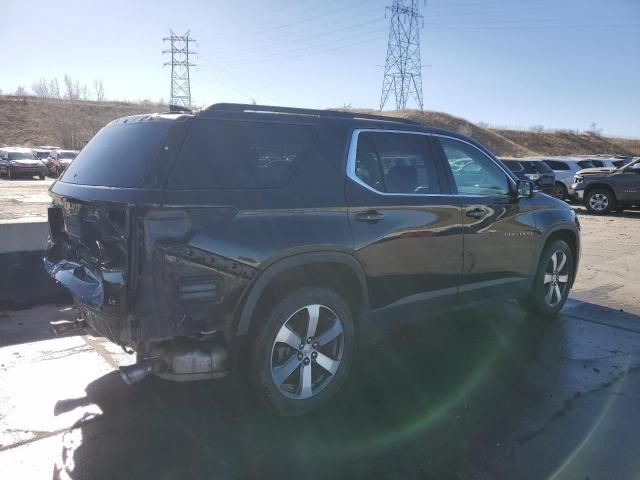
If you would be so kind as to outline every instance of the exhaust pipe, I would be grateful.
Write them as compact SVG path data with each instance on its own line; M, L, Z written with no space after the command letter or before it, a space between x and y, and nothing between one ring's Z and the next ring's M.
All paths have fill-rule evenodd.
M150 360L143 360L141 362L126 366L119 367L119 372L123 380L127 385L131 385L140 381L147 377L152 371L152 364Z

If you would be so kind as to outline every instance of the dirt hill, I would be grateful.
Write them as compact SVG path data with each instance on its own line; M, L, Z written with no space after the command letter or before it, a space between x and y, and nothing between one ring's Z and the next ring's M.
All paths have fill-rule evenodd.
M58 144L68 148L82 146L103 125L116 118L129 115L166 111L168 106L149 103L74 101L33 97L0 96L0 145L13 145L34 146L48 144ZM563 132L539 132L485 128L449 114L439 112L407 110L398 112L383 112L383 115L406 118L431 126L459 132L477 139L498 155L512 156L547 155L595 154L599 153L640 155L640 140L603 137L594 135ZM373 110L354 110L363 113L381 113Z

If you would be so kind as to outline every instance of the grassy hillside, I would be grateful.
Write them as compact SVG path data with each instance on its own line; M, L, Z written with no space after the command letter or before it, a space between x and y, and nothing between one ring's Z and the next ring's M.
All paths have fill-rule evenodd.
M46 144L57 144L67 147L78 147L85 143L101 126L118 117L162 111L167 111L167 106L142 103L75 101L30 97L0 96L0 145L15 145L34 146ZM591 154L603 153L640 155L640 140L613 138L563 132L540 132L485 128L445 113L425 111L407 110L398 112L383 112L383 115L406 118L431 126L459 132L477 139L498 155L513 156ZM362 113L381 113L373 110L355 110Z

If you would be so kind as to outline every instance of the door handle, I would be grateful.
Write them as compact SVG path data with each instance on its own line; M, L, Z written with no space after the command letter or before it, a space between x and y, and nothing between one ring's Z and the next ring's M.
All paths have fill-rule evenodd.
M479 219L484 217L486 215L486 211L484 209L480 208L474 208L476 209L469 210L466 212L466 216L473 218Z
M356 214L355 218L357 221L369 223L375 223L383 219L384 215L380 212L376 210L369 210Z

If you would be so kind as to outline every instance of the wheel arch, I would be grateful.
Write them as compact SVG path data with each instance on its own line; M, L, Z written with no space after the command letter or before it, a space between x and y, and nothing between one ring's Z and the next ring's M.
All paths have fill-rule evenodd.
M614 189L608 184L604 183L598 183L595 183L587 185L584 191L584 200L586 203L586 199L590 192L594 190L595 189L603 189L607 190L611 192L615 201L617 201L617 196Z
M294 285L299 286L319 285L336 288L345 298L352 310L356 322L362 313L368 309L369 301L366 277L362 265L351 255L339 252L311 252L290 256L273 263L260 274L251 287L241 308L235 331L235 335L242 336L247 335L255 325L253 321L257 312L274 300L270 294Z
M552 242L558 240L563 240L568 244L572 251L574 256L574 269L572 277L572 282L575 281L575 277L577 273L580 253L580 241L578 228L563 223L552 226L545 232L541 240L538 244L534 258L534 263L531 270L532 271L531 282L535 278L535 274L539 265L543 251Z

